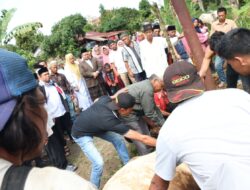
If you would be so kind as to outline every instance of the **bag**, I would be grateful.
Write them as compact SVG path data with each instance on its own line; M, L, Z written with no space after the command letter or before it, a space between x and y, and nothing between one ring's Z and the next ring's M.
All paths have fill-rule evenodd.
M26 181L26 179L29 173L32 168L33 167L25 166L16 166L12 165L7 171L4 176L1 187L1 190L24 190L24 186Z

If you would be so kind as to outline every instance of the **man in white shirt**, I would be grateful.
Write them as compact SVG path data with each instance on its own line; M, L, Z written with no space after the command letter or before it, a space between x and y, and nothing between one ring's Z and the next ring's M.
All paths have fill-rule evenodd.
M158 137L156 149L157 156L156 161L155 175L152 180L150 190L164 190L168 188L169 183L173 178L175 174L175 167L181 163L186 163L190 169L195 180L201 189L208 190L212 190L216 189L223 190L227 190L250 189L250 182L248 178L250 174L250 103L250 95L243 91L238 89L215 90L204 92L205 88L194 66L186 62L173 63L168 67L164 75L164 81L168 97L171 102L179 104L170 116L163 126Z
M112 51L111 50L109 56L110 64L111 64L115 67L123 82L125 86L128 86L130 84L128 76L128 73L126 68L125 63L123 60L122 51L123 47L121 47L117 48L117 43L114 41L110 41L109 43L109 47Z
M61 169L65 169L73 171L77 169L76 167L70 164L68 166L68 162L65 156L64 148L66 144L64 137L64 130L69 127L71 129L72 125L70 117L69 110L65 95L63 91L57 84L50 80L48 69L45 67L38 69L37 73L39 79L40 91L44 94L46 101L46 106L48 114L54 120L55 124L52 128L53 134L55 138L48 139L54 141L49 143L47 149L51 156L51 161L53 165Z
M166 39L165 39L161 37L153 37L153 31L151 23L147 23L143 25L143 30L145 34L146 38L142 41L140 43L141 59L144 70L146 71L147 77L149 77L153 74L155 74L161 78L162 78L165 70L168 67L167 56L165 49L167 48L167 44Z

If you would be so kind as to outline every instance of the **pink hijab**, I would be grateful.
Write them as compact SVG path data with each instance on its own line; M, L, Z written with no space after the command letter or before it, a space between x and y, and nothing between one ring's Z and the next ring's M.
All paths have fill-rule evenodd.
M109 47L107 46L102 46L101 49L101 53L103 61L103 65L107 63L110 63L109 56ZM106 54L105 55L104 50L105 48L108 52L108 54Z
M99 62L103 64L103 57L101 51L101 47L100 47L97 45L96 44L92 50L92 56L98 60Z
M206 46L207 48L208 35L201 33L196 33L201 44L203 50L205 53ZM187 53L190 55L191 53L190 47L189 46L185 37L184 36L181 40Z

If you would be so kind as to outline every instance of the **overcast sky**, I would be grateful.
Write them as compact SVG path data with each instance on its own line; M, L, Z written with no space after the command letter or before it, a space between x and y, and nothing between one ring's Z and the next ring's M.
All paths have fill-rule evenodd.
M31 22L40 22L43 24L43 28L40 30L45 34L49 34L52 26L63 18L72 14L81 13L85 18L92 17L99 17L99 5L102 4L104 5L105 9L109 9L123 7L136 8L137 10L140 0L0 0L0 10L7 9L16 8L17 10L14 15L9 25L8 32L16 26L26 23ZM151 3L153 1L158 3L163 0L150 0Z

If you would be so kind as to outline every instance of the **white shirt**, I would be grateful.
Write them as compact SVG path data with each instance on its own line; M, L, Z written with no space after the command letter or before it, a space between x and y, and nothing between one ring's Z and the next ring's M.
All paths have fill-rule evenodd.
M163 78L163 77L165 70L168 66L167 60L167 56L165 52L165 48L167 47L167 43L165 38L159 37L154 37L152 43L149 43L147 39L144 39L140 44L141 57L142 65L145 71L146 71L147 77L149 77L153 74L155 74L160 77Z
M34 167L30 172L27 177L24 187L24 190L70 190L68 189L77 190L96 190L96 188L89 182L72 172L67 171L58 169L54 167L50 167L38 168ZM0 159L0 187L3 180L4 174L5 174L7 170L12 164L6 160Z
M66 111L63 105L59 94L55 86L54 86L50 84L46 84L42 81L39 81L39 84L43 86L44 86L45 89L47 102L46 101L47 107L46 105L48 114L52 118L56 118L62 116L66 113Z
M85 60L85 61L93 70L93 66L91 61L89 60Z
M243 91L238 89L226 89L224 90L216 90L206 92L200 96L193 98L182 103L173 111L161 129L157 142L156 150L157 154L156 165L156 173L162 178L168 181L173 179L175 172L175 167L180 163L186 163L189 167L195 180L201 189L210 190L214 189L223 190L235 190L233 183L236 181L245 187L240 189L250 189L249 179L250 173L250 95ZM243 167L245 171L241 170ZM234 179L233 181L228 179Z
M123 60L122 51L123 48L119 48L115 51L111 51L109 55L110 63L114 63L117 69L117 71L119 74L126 73L127 71L126 66L125 68L125 64Z
M53 119L50 114L47 114L48 115L47 120L47 125L46 130L49 138L52 134L53 134L53 132L51 128L53 127L55 123L54 123ZM48 113L47 108L48 110L47 105L47 104L44 105L44 106L47 112Z

